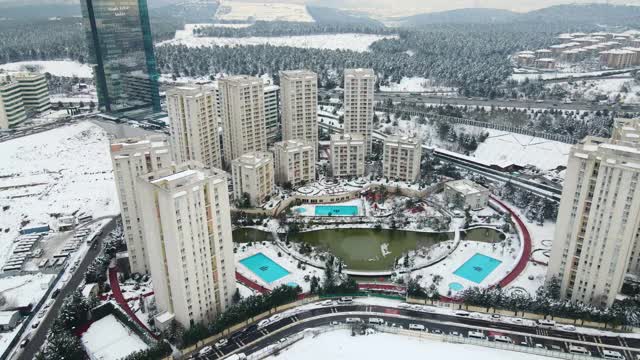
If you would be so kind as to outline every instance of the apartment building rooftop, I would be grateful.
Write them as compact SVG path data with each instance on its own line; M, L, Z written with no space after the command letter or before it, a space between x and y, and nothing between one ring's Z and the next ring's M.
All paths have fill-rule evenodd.
M230 83L237 83L243 85L250 85L263 84L262 80L256 77L247 75L231 75L233 76L229 76L219 79L218 82L219 83L225 82Z
M331 143L334 144L345 144L349 142L351 142L351 144L358 143L364 143L364 136L357 134L333 134L335 135L331 135Z
M278 142L276 142L273 146L280 147L286 151L291 152L297 151L301 148L305 148L313 149L312 145L304 141L295 139L291 139L293 140L286 140Z
M364 77L366 78L375 76L373 69L357 68L353 69L346 69L344 70L344 74L345 78L354 77L360 77L360 78Z
M272 160L271 154L267 152L252 152L241 155L239 158L234 159L233 162L242 166L247 167L259 167Z
M488 189L467 179L457 180L446 183L446 186L452 189L461 194L468 195L479 193L486 192Z

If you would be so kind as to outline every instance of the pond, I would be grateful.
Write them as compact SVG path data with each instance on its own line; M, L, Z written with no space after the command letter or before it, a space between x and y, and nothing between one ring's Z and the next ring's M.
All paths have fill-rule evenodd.
M440 242L454 238L454 233L428 233L399 230L375 229L327 229L300 233L290 236L289 241L304 242L328 251L340 258L347 264L348 268L353 270L374 271L390 270L393 266L395 259L408 251L424 247L430 247ZM273 241L271 233L249 228L242 228L234 231L233 236L235 242ZM500 240L501 233L492 229L481 228L471 230L465 234L464 239L492 242Z

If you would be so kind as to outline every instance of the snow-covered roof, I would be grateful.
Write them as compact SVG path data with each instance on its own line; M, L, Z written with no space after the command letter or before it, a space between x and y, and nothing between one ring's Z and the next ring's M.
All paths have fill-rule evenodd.
M19 318L19 312L17 311L0 311L0 326L9 326L17 315Z
M451 189L464 195L470 195L485 192L489 190L480 185L475 183L470 180L466 179L459 180L453 181L446 183L446 186Z
M82 336L82 342L87 352L91 354L91 358L105 360L114 360L121 359L136 351L148 349L148 345L130 329L116 319L115 315L109 315L91 324L89 328Z

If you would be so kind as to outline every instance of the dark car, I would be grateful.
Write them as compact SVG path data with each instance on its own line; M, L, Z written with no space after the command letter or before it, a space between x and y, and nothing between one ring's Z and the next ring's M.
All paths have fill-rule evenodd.
M52 292L51 297L51 298L55 298L59 295L60 291L60 289L56 289Z
M243 335L244 334L249 334L254 332L257 331L258 327L258 325L257 324L253 324L242 330Z

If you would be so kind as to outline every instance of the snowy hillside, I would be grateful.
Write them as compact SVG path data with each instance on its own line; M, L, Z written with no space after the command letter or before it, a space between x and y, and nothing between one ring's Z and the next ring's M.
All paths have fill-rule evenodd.
M224 37L194 37L192 31L194 24L189 24L185 26L185 30L177 31L174 39L162 42L157 46L168 45L185 45L189 47L212 46L228 46L232 47L246 45L262 45L269 44L273 46L287 46L301 48L311 48L327 50L350 50L360 52L364 52L368 51L371 44L376 41L389 38L395 38L395 36L388 36L365 34L348 33L344 34L331 34L296 36L268 37L244 37L240 38Z
M225 1L220 3L215 15L215 19L221 21L278 21L301 22L314 22L313 18L308 12L304 4L279 3L271 2L239 2Z

